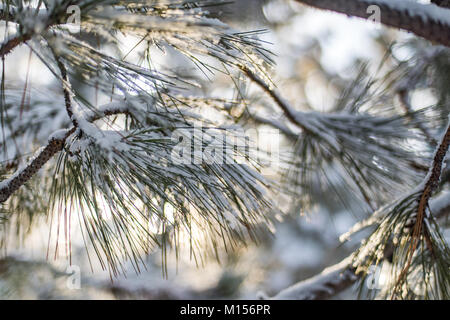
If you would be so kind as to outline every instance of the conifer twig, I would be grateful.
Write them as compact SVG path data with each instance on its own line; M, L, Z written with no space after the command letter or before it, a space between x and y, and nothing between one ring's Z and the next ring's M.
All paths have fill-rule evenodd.
M56 62L61 74L62 80L62 86L65 103L67 113L74 126L74 127L78 128L78 123L76 118L74 114L73 113L72 100L70 90L70 84L66 67L65 66L61 59L56 53L54 49L50 46L50 48L52 52Z
M30 161L24 168L20 169L11 177L1 182L0 183L0 203L4 202L16 191L33 177L55 154L62 150L65 140L76 130L73 127L72 129L65 131L63 135L57 134L52 135L49 139L48 144L39 151L37 156Z
M304 131L313 135L318 135L312 127L308 126L306 122L302 122L303 118L307 118L307 114L303 112L295 111L291 105L275 90L269 86L266 82L253 72L247 68L241 66L241 71L252 81L258 85L263 91L269 95L283 112L289 121L300 128ZM414 161L409 161L409 166L419 171L427 171L429 168L419 163ZM281 131L287 133L286 128L280 128L279 124L273 122L267 121L265 123L273 126ZM330 143L329 147L334 149L339 152L338 146L331 144ZM373 211L376 208L372 207ZM260 118L258 122L261 122Z
M10 53L13 49L31 39L31 35L27 34L17 36L9 39L4 42L0 47L0 57L2 58L6 55Z
M266 82L253 72L247 68L243 67L241 69L247 77L255 83L269 95L281 109L289 120L293 124L300 127L304 131L308 132L310 131L300 120L299 122L298 116L294 111L290 105L280 96L280 94L271 88L269 86Z
M38 7L32 19L36 19L38 18L45 19L49 19L46 21L41 21L44 25L42 32L46 31L51 27L58 24L62 23L63 17L66 13L66 9L71 5L73 1L68 1L65 6L54 12L52 12L52 15L46 15L49 13L46 9L40 10ZM28 41L35 35L35 31L31 29L26 32L9 39L7 39L4 43L0 45L0 57L2 58L9 53L18 46ZM0 21L12 21L16 22L20 24L20 19L18 19L19 14L17 8L13 6L9 6L9 11L7 12L2 6L0 9Z
M394 298L398 287L406 276L412 262L412 259L419 243L421 235L423 234L423 226L426 215L426 211L429 206L429 201L433 193L436 189L438 187L441 176L443 164L450 145L450 121L447 128L447 129L439 145L436 150L435 156L423 189L420 196L412 236L410 245L408 251L408 261L400 274L397 281L396 287L393 292L392 298Z
M348 288L361 278L362 273L356 273L356 269L353 265L352 254L340 262L324 270L319 274L311 278L299 282L281 291L270 299L315 300L328 299L342 292ZM448 193L444 193L443 195L431 200L430 205L433 210L436 219L442 219L450 214L450 198ZM385 258L393 253L393 248L385 251ZM261 298L269 298L264 295Z

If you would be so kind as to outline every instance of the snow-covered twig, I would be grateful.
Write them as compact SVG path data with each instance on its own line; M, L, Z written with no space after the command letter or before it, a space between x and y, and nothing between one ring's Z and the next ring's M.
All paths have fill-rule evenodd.
M74 126L74 127L78 127L78 123L72 109L72 100L70 88L70 84L67 72L67 70L64 64L53 48L51 48L54 57L61 74L62 80L63 93L66 107L66 111Z
M19 45L31 39L31 35L28 34L17 36L10 38L2 43L0 47L0 57L4 58L3 57L8 54L15 48Z
M71 129L67 129L60 130L51 135L48 140L48 144L40 150L34 158L30 160L26 166L20 169L9 178L0 182L0 203L4 202L16 191L33 177L42 167L46 163L57 153L61 151L67 138L76 131L77 127L72 127ZM85 121L92 122L107 116L119 114L129 114L125 107L121 105L112 103L101 107L98 113L88 114L84 120Z
M16 47L21 44L26 42L31 39L32 33L30 32L25 32L25 33L13 36L6 39L0 46L0 57L4 58L3 57L8 54ZM0 5L0 20L16 22L18 18L17 15L17 8L10 6L6 9L3 5Z
M16 191L33 177L43 166L46 163L57 153L62 150L64 143L68 136L74 132L74 128L70 130L64 130L58 131L51 136L50 137L47 145L40 150L37 154L26 166L19 170L9 178L0 182L0 203L4 202Z
M434 159L428 175L425 181L424 187L419 199L417 210L417 216L415 220L411 242L409 248L409 258L398 279L396 287L402 283L411 265L414 253L419 245L420 237L424 232L423 225L425 222L427 208L429 208L429 201L434 191L435 191L439 184L445 160L450 144L450 121L447 128L447 129L442 138L439 146L437 147ZM394 290L393 297L395 296L397 290ZM425 233L424 237L428 237Z
M354 137L355 133L351 135L346 134L351 131L350 126L359 131L359 134L366 134L372 131L372 135L386 138L386 131L391 129L379 127L376 131L374 128L379 126L380 123L386 122L387 118L383 119L364 114L353 114L339 113L326 115L322 113L298 111L283 98L279 92L266 81L247 68L241 67L242 72L252 81L260 87L265 93L269 95L291 123L305 132L315 137L319 140L327 145L327 147L339 157L344 153L352 149L356 150ZM428 171L428 167L423 165L410 155L396 155L395 168L401 167L398 162L399 159L403 159L406 166L417 171ZM379 149L367 143L363 143L359 148L369 148L367 153L373 153L380 154ZM290 131L286 132L285 128L280 128L278 123L267 119L265 123L276 128L290 136L292 135ZM414 113L409 113L413 118L414 126L418 121L414 118ZM397 121L399 118L393 117L387 122ZM386 164L391 161L390 157L386 157ZM382 144L377 145L383 149ZM373 210L377 207L371 206ZM371 202L369 201L365 196L367 202ZM260 118L258 122L262 122Z
M292 123L301 127L302 129L307 130L307 128L299 121L295 111L292 108L276 91L269 87L269 86L266 82L253 72L247 68L243 67L242 70L247 77L262 88L277 104L282 110L286 116Z
M415 117L412 106L411 107L409 93L407 90L399 90L398 94L400 99L401 104L405 111L405 115L411 119L412 121L416 120L413 118ZM429 131L427 127L421 122L420 121L416 121L416 125L419 130L424 134L427 139L433 146L437 146L438 142L432 135Z
M349 16L354 16L366 19L370 19L373 13L368 10L370 6L375 5L379 7L381 11L380 19L382 24L411 32L426 39L446 46L450 46L450 10L433 4L422 4L415 1L407 0L399 0L395 1L391 0L296 0L297 2L321 9L329 10L345 14Z
M40 9L32 7L22 8L24 10L20 10L16 7L10 5L6 7L0 4L0 21L14 22L20 25L20 34L5 40L0 46L0 57L3 57L11 52L16 47L28 41L36 34L38 34L46 30L55 25L57 25L63 22L63 18L66 14L67 8L70 4L69 2L63 6L55 8L51 11L44 9Z

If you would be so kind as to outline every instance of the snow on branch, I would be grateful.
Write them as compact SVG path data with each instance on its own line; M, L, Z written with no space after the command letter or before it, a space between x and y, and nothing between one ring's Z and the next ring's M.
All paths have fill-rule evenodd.
M61 151L67 138L79 128L73 127L70 129L66 129L58 130L49 137L47 145L39 150L36 156L29 161L27 165L15 172L11 177L0 182L0 203L4 202L16 191L27 182L57 153ZM95 113L92 111L86 114L82 122L93 122L107 116L121 114L131 114L126 104L115 103L111 103L100 107Z
M352 267L351 255L339 263L326 269L321 273L309 279L300 282L288 288L283 290L270 299L277 300L321 300L329 298L346 289L352 285L359 277L355 274L355 268Z
M35 21L38 17L41 21L45 21L46 15L42 15L43 9L37 16L35 10L29 10L25 12L22 17L17 8L13 6L8 6L6 7L0 4L0 20L8 22L15 22L21 24L21 20L28 21ZM4 41L0 46L0 57L3 57L11 52L15 48L21 44L26 42L31 39L34 33L33 28L23 28L24 26L22 24L22 29L29 29L24 31L22 30L20 34L15 35L11 37L7 37ZM32 12L34 16L30 19L26 19L27 15L31 14Z
M410 247L408 252L409 258L397 281L396 287L394 289L393 297L395 296L397 287L402 283L406 277L413 260L414 253L419 245L422 234L428 239L429 236L425 233L423 225L427 222L425 221L428 207L429 209L429 200L439 184L445 159L450 145L450 121L447 129L442 138L440 145L437 147L434 159L421 194L419 200L417 211L417 216L414 224Z
M8 54L15 48L19 45L31 39L31 36L27 34L24 34L26 35L12 37L3 42L0 47L0 57L4 58L3 57Z
M329 10L345 14L349 16L354 16L366 19L371 19L373 12L368 10L369 7L375 5L380 8L380 22L385 25L411 32L426 39L446 46L450 46L450 10L433 4L423 4L409 0L295 0L298 2L321 9Z
M60 3L56 2L48 9L40 9L36 7L30 6L19 8L9 4L5 6L3 3L0 3L0 21L16 23L19 27L20 32L14 36L6 39L0 46L0 57L3 57L11 52L16 47L28 41L34 36L43 32L56 25L62 24L66 23L67 9L73 1L64 1ZM95 2L90 3L92 4L86 5L85 10L89 9Z
M281 291L270 299L279 300L317 300L328 299L342 292L351 286L361 277L361 273L356 273L356 269L353 265L353 254L336 264L327 268L317 275L313 277L295 284ZM450 214L450 192L444 192L435 198L430 202L430 206L436 219L444 218ZM393 254L386 249L385 256ZM270 298L261 293L261 298L268 299Z

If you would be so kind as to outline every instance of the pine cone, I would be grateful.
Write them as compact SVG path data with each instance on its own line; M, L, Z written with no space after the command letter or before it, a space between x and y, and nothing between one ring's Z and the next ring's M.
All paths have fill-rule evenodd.
M450 8L450 0L431 0L431 2L439 6L447 8Z

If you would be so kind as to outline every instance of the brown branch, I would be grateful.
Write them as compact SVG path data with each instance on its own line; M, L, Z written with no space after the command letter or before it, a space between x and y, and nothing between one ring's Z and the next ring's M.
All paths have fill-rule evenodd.
M61 151L67 138L79 128L75 127L70 128L63 137L50 137L48 143L29 164L22 169L20 169L10 178L0 182L0 203L4 203L16 191L33 177L42 167L46 163L56 154ZM116 109L112 108L105 108L104 110L87 118L86 121L93 122L107 116L122 114L132 115L131 113L120 108Z
M0 203L4 202L16 191L33 177L43 166L46 163L57 153L62 150L64 143L68 136L74 132L76 128L71 128L73 129L67 131L64 137L60 138L51 137L48 143L28 165L22 169L20 169L10 178L5 181L1 181L0 194Z
M424 231L423 226L426 215L427 208L429 207L429 201L433 193L436 189L438 187L441 176L444 160L450 145L450 121L440 144L437 148L433 162L429 172L429 175L419 199L417 210L417 214L414 225L411 242L408 251L408 261L400 274L393 292L392 298L394 298L399 287L405 278L411 265L414 254L420 241L420 238Z
M15 48L21 44L25 43L33 37L35 31L29 31L10 39L3 43L0 47L0 57L2 58L9 53ZM42 30L46 30L52 26L59 24L64 22L63 17L66 13L67 8L71 5L73 1L70 1L63 7L59 10L53 13L49 21L41 21L46 25ZM20 21L17 16L17 8L10 5L8 13L5 9L0 10L0 20L8 22L10 21L15 22L20 24ZM37 19L39 9L37 9L33 16L28 18Z
M317 300L330 298L340 293L348 288L361 278L362 273L357 274L352 262L352 254L341 262L333 266L326 269L321 273L309 279L300 282L288 288L283 290L271 299L308 299ZM436 153L430 172L421 197L419 206L424 214L424 210L430 206L435 218L438 220L444 218L450 214L450 201L448 193L444 193L439 199L430 200L433 191L435 191L439 184L444 184L449 181L440 178L442 170L442 164L448 150L450 142L450 124ZM384 253L386 258L393 254L393 246ZM449 174L448 168L442 175ZM442 204L442 199L447 201ZM416 224L418 229L421 225Z
M369 20L372 14L367 12L369 5L377 5L381 11L381 23L385 25L411 32L430 41L438 43L446 46L450 46L450 27L448 20L436 18L431 12L436 10L430 10L432 5L427 5L405 0L399 1L391 1L396 4L390 5L387 1L373 0L372 1L366 0L294 0L296 1L320 9L329 10ZM442 8L443 16L450 14L446 9ZM412 9L412 8L417 9L417 14Z
M245 67L240 68L244 74L251 80L261 87L276 103L282 110L288 119L294 124L306 131L309 131L297 118L289 104L279 95L276 91L269 87L267 83L253 72Z
M421 198L421 202L424 202L423 205L426 206L425 202L428 202L431 196L432 192L436 190L440 180L444 161L450 145L450 121L446 131L443 136L440 144L437 148L433 161L433 163L430 169L429 177L426 182Z
M31 39L31 35L29 34L23 34L25 35L18 36L10 39L3 43L0 47L0 57L2 58L6 55L10 53L13 49Z

